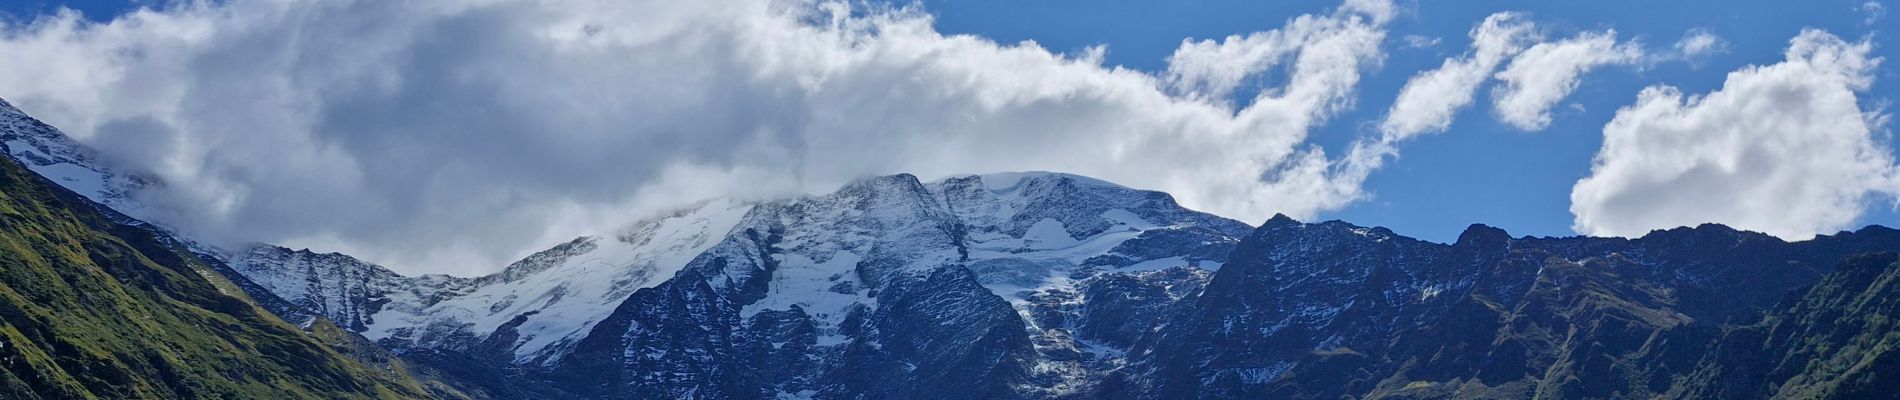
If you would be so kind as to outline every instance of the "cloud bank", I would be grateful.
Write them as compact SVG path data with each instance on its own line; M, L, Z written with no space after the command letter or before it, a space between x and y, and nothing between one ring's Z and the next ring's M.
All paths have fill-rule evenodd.
M1062 55L1029 43L1008 44L935 32L930 17L916 10L873 8L826 1L669 2L460 0L426 2L237 0L138 11L96 24L70 12L0 29L0 95L122 164L162 178L166 185L142 196L156 212L149 216L216 242L256 240L351 253L408 272L480 273L497 269L514 257L670 207L717 195L766 196L825 190L861 175L909 172L925 177L999 170L1062 170L1170 192L1190 206L1253 221L1279 211L1305 219L1360 198L1357 182L1339 182L1331 162L1305 136L1350 104L1362 71L1379 64L1392 6L1382 1L1350 0L1335 10L1293 18L1279 29L1211 41L1185 41L1165 73L1152 74L1101 65L1101 49ZM1284 77L1252 99L1226 100L1240 83L1265 73Z
M1790 239L1803 239L1849 227L1876 199L1900 193L1892 151L1875 137L1887 118L1876 111L1861 110L1856 96L1870 88L1879 58L1869 58L1870 42L1851 43L1819 30L1806 30L1791 40L1783 62L1765 66L1751 66L1730 73L1721 89L1702 95L1686 95L1672 86L1652 86L1642 91L1634 104L1622 108L1604 128L1604 144L1597 154L1589 176L1575 183L1571 196L1576 231L1595 235L1638 236L1652 230L1714 221Z

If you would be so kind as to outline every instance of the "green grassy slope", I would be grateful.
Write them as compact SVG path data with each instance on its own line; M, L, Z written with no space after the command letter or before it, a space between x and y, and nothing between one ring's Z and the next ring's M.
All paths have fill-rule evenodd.
M339 354L289 324L257 308L198 259L150 229L115 223L92 203L33 174L11 159L0 158L0 398L19 399L109 398L424 398L422 387L402 375L374 371Z

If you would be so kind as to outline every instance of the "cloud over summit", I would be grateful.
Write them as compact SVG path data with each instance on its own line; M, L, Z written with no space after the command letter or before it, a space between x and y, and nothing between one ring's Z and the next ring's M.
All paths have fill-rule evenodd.
M842 2L770 1L628 3L603 1L233 1L137 11L100 24L69 13L4 27L0 56L0 91L13 103L134 168L150 171L168 184L145 199L162 212L148 216L219 241L256 240L342 251L410 272L478 273L498 268L513 257L675 205L720 195L763 196L823 190L858 176L904 172L930 176L999 170L1063 170L1174 193L1189 205L1248 220L1280 212L1307 217L1346 205L1360 189L1332 184L1325 155L1306 143L1308 132L1351 104L1361 72L1380 63L1390 3L1353 0L1335 10L1292 18L1280 29L1184 44L1166 76L1103 66L1099 54L1059 54L1029 43L1010 45L936 32L928 15L909 9L858 8ZM1178 91L1225 94L1240 80L1259 74L1284 74L1283 84L1236 102Z

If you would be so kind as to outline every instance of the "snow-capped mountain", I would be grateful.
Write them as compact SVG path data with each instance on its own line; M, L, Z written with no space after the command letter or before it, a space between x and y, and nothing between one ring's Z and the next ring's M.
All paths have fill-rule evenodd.
M1084 302L1097 282L1177 276L1191 285L1212 267L1249 227L1241 223L1183 209L1164 193L1135 190L1087 178L1053 172L962 176L925 184L908 175L877 177L853 183L829 195L759 204L724 241L695 259L674 279L631 298L547 376L568 383L583 395L612 398L654 398L716 393L716 397L874 397L940 396L953 390L971 397L1052 396L1072 394L1086 386L1092 365L1111 365L1101 356L1121 353L1117 340L1095 341L1063 316L1077 313L1065 304Z
M613 237L583 237L529 257L496 274L477 278L434 276L405 277L346 256L262 246L234 259L232 268L282 297L397 351L424 349L507 363L552 380L605 354L619 354L616 366L586 366L586 374L626 369L630 380L666 365L669 371L696 361L672 358L685 349L638 350L679 332L727 331L724 337L697 335L681 340L758 344L775 333L782 337L774 350L800 349L781 358L817 361L789 367L781 377L759 383L788 394L857 389L820 387L823 377L854 366L857 357L877 357L881 363L919 363L876 351L916 313L889 309L925 298L970 304L955 310L922 309L951 321L989 321L979 326L1015 343L1014 372L1034 379L1021 383L1052 394L1081 389L1091 365L1104 365L1131 342L1117 337L1095 342L1075 329L1090 313L1072 306L1093 294L1090 289L1137 281L1162 288L1197 285L1249 228L1245 224L1182 208L1165 194L1131 189L1089 178L1055 173L1011 173L955 177L924 184L908 174L865 179L829 195L752 204L713 201L640 223ZM744 321L733 326L684 328L643 318ZM687 315L647 316L641 314L673 309L658 303L691 303ZM764 350L722 347L699 349L707 354ZM718 383L711 380L680 383L686 392ZM668 296L684 287L706 290ZM613 349L591 348L588 338ZM654 395L686 393L660 389Z
M633 292L668 279L696 255L718 242L750 206L746 204L715 200L636 224L613 237L582 237L528 257L495 274L474 278L439 275L403 276L383 267L337 253L322 254L273 246L258 246L230 261L233 269L313 314L322 315L393 350L424 348L462 352L497 350L501 360L530 364L557 358ZM506 337L494 335L504 326Z

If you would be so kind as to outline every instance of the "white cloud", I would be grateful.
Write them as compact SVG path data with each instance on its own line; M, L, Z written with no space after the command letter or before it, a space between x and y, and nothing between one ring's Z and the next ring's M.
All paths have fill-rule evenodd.
M1710 222L1719 222L1788 239L1802 239L1848 227L1878 195L1899 192L1891 150L1875 138L1884 116L1860 109L1857 94L1869 90L1879 58L1870 58L1871 43L1849 43L1823 31L1805 30L1791 41L1783 62L1766 66L1750 66L1730 73L1721 89L1704 95L1686 96L1674 87L1656 86L1645 89L1634 104L1624 107L1604 129L1605 139L1588 176L1576 183L1571 196L1576 231L1596 235L1637 236L1654 229Z
M1307 178L1311 183L1299 187L1329 189L1331 193L1358 199L1367 196L1360 188L1369 175L1384 166L1387 156L1397 156L1399 143L1422 134L1441 132L1449 128L1457 112L1470 104L1478 87L1485 82L1502 61L1523 50L1528 44L1538 39L1534 24L1521 14L1509 12L1491 14L1468 33L1472 40L1466 53L1445 60L1440 67L1413 75L1406 83L1380 123L1378 136L1354 141L1343 159L1328 163L1320 154L1308 154L1295 164L1297 170L1310 171L1304 175L1324 178Z
M1430 37L1412 34L1404 36L1403 39L1405 47L1417 49L1435 47L1442 42L1442 39L1437 37Z
M1221 41L1207 40L1198 41L1184 40L1180 46L1168 59L1169 67L1164 77L1174 92L1186 96L1224 101L1248 78L1274 67L1304 44L1301 37L1290 37L1280 30L1243 35L1232 35ZM1311 19L1300 19L1295 24L1311 24Z
M1446 59L1439 68L1419 73L1408 80L1380 124L1380 130L1390 143L1422 133L1443 131L1448 128L1456 111L1471 103L1475 91L1501 62L1522 50L1535 36L1534 25L1520 14L1505 12L1491 15L1469 32L1472 42L1466 54Z
M1871 26L1881 19L1887 14L1883 4L1877 1L1868 1L1859 6L1859 11L1865 15L1864 24Z
M1523 51L1496 77L1503 82L1493 93L1493 110L1499 120L1523 130L1534 131L1547 127L1551 121L1549 110L1577 88L1583 75L1602 65L1635 63L1642 58L1642 49L1632 42L1617 44L1614 30L1601 32L1587 32L1572 38L1554 42L1541 43Z
M1727 42L1705 29L1691 29L1673 45L1674 57L1686 60L1695 60L1711 54L1724 52L1727 48Z
M1178 49L1168 57L1168 68L1163 76L1174 92L1188 97L1224 101L1250 77L1254 77L1278 65L1295 54L1322 46L1353 46L1336 50L1359 52L1365 39L1383 39L1383 31L1377 32L1378 38L1370 37L1371 31L1347 32L1351 25L1362 25L1367 22L1335 15L1304 15L1294 18L1282 29L1229 36L1222 40L1184 40ZM1382 2L1348 1L1340 13L1364 16L1371 19L1372 24L1383 24L1390 16L1389 7L1378 7ZM1362 54L1341 54L1358 59ZM1379 57L1374 45L1373 63ZM1344 37L1332 37L1343 32L1349 33ZM1320 42L1344 40L1328 44ZM1353 60L1355 65L1365 61Z
M1307 132L1350 104L1362 70L1378 63L1392 6L1384 1L1350 0L1340 10L1295 18L1280 30L1184 44L1168 73L1155 75L1100 65L1101 48L1066 57L1028 43L1004 46L977 37L940 35L916 9L851 9L848 3L795 1L669 2L464 0L427 2L237 0L191 3L162 11L138 11L101 25L68 13L0 30L0 95L122 162L150 171L168 183L145 199L162 212L151 216L213 240L259 240L352 253L409 272L476 273L493 270L518 255L667 207L717 195L761 196L823 190L862 175L912 172L924 177L997 170L1062 170L1170 192L1191 206L1255 221L1277 211L1307 218L1357 199L1358 188L1328 176L1324 155L1306 142ZM1254 74L1285 74L1284 84L1240 104L1173 92L1227 93Z

